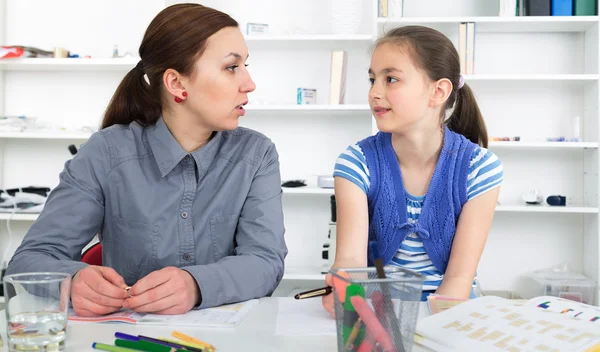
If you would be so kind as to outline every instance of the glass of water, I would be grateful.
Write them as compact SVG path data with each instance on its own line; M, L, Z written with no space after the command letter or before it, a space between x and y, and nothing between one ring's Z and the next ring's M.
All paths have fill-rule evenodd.
M64 351L65 347L67 319L70 297L71 275L64 273L22 273L3 277L7 328L7 343L9 351L35 351L39 352L56 351Z

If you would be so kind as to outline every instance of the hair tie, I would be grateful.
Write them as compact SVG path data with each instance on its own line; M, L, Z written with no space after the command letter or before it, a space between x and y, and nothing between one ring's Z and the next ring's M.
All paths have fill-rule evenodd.
M464 85L464 79L463 75L460 75L459 80L458 89L461 89Z
M138 69L143 72L143 68L142 61L141 59L140 62L139 60L135 68Z

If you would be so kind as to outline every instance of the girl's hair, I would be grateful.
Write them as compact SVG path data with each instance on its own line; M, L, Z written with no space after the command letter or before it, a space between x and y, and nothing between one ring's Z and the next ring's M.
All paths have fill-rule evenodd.
M445 112L454 107L452 114L445 122L451 130L462 135L480 146L487 147L488 141L486 126L474 95L469 86L465 83L459 90L459 84L461 79L459 55L451 41L443 34L436 30L422 26L404 26L393 30L387 33L375 43L375 47L387 43L399 45L410 55L416 66L424 71L431 80L436 81L443 78L447 78L452 82L453 90L446 102L440 118L444 120Z
M106 110L101 127L103 129L115 124L129 124L135 121L144 126L152 125L159 119L162 113L162 76L167 69L171 68L186 76L194 74L194 65L205 49L209 37L225 27L238 27L238 23L228 15L214 9L197 4L186 3L169 6L163 10L152 20L145 33L139 49L141 60L135 68L128 72L119 85L112 98Z

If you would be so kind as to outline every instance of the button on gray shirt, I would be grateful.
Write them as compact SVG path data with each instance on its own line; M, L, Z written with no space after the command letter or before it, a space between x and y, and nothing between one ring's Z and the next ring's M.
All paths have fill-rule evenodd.
M74 274L85 266L80 260L82 248L99 232L103 248L103 265L114 268L129 286L153 271L169 266L175 266L190 272L200 287L202 298L201 307L209 307L269 295L282 278L287 248L285 244L278 155L274 144L262 134L242 127L232 131L217 132L209 142L195 152L187 154L174 138L162 118L153 126L144 128L136 123L113 126L93 134L72 160L67 161L58 186L51 193L39 218L32 226L10 262L7 273L51 271Z

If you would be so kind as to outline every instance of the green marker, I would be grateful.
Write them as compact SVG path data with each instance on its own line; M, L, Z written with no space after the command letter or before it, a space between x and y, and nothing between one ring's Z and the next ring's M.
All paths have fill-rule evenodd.
M344 345L346 345L351 334L355 324L358 319L358 314L352 305L350 297L355 296L360 296L365 298L365 291L364 287L357 284L349 284L346 289L346 296L343 305L343 311L344 311L342 328ZM351 344L358 347L364 338L365 334L365 327L361 326L356 337Z
M99 343L94 342L92 345L92 348L104 351L115 352L140 352L137 350L127 348L110 345Z
M138 351L151 352L170 352L187 351L185 350L178 350L178 349L163 345L143 340L136 341L132 341L120 339L115 339L115 345L121 347L131 349Z

